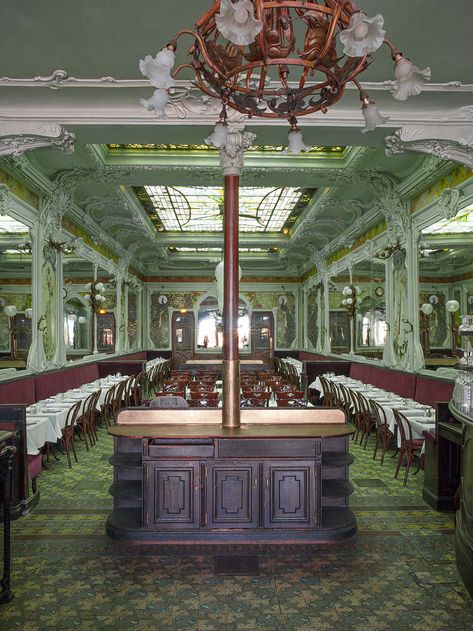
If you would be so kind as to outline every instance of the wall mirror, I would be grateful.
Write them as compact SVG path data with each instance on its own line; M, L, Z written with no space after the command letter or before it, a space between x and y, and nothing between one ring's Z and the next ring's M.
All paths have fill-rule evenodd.
M358 262L354 265L352 275L354 291L354 299L353 314L356 324L356 337L355 352L366 357L377 358L382 357L386 333L385 275L385 264L383 260L373 258Z
M351 300L343 292L344 288L350 284L350 280L348 270L345 270L329 280L328 294L329 322L329 335L331 350L335 354L347 353L350 351L351 341L350 312L349 305L344 305L342 301Z
M473 314L473 260L471 255L473 242L473 205L460 210L453 219L438 221L423 229L420 238L418 263L419 275L419 303L420 339L427 367L432 367L454 365L461 354L461 340L457 334L461 314Z
M7 215L0 215L0 368L11 368L22 369L26 368L28 352L31 344L32 328L32 260L31 245L28 226L14 218Z
M197 314L196 348L197 352L220 352L222 347L223 339L223 333L222 318L218 308L217 296L210 295L203 299L198 307ZM240 297L239 304L238 332L239 344L240 351L249 351L251 343L250 324L250 317L246 303Z
M98 287L104 286L99 291L104 300L99 304L95 310L97 333L97 349L99 353L115 353L118 334L124 342L125 334L125 301L124 292L122 286L117 293L115 277L105 268L99 267L97 271L97 279ZM121 324L119 332L116 326L118 312L120 312L121 318Z
M93 349L93 315L90 303L85 297L89 291L85 287L93 278L94 269L91 261L72 253L63 255L64 309L64 337L67 360L77 360L86 355L90 355Z

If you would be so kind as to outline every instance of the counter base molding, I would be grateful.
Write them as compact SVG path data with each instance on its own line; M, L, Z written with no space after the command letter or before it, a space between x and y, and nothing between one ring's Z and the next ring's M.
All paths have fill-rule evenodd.
M120 412L117 425L108 430L114 437L114 455L109 459L114 468L114 476L110 491L114 498L114 508L107 521L107 534L112 538L129 543L183 545L210 544L327 544L352 538L357 532L356 518L349 508L347 499L353 490L347 473L353 459L348 450L350 436L355 429L344 422L344 413L338 410L310 409L304 422L291 423L293 410L286 410L287 423L253 423L231 430L216 424L179 423L174 410L174 424L150 423L150 417L156 418L160 411L135 410ZM119 423L132 415L137 415L136 424ZM328 413L333 422L326 422Z

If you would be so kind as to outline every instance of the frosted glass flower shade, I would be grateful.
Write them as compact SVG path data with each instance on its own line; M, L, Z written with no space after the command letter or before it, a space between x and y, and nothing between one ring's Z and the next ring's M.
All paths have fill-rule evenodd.
M306 146L303 141L302 134L301 130L295 130L291 129L288 133L288 147L285 153L288 154L298 154L302 152L306 152L310 151L311 146Z
M365 126L360 132L365 133L375 130L378 125L382 125L389 119L380 114L375 103L370 102L370 103L362 107L362 112L365 122Z
M220 148L226 145L227 141L228 134L228 130L227 126L220 122L217 122L215 126L212 134L205 139L205 143L210 146L211 145L217 148Z
M426 68L422 71L407 58L402 57L396 62L395 71L394 91L392 95L396 100L404 101L411 96L419 95L422 91L427 81L430 80L431 74L430 68Z
M433 312L433 308L432 304L428 303L425 303L421 305L421 310L425 315L429 315Z
M144 60L140 60L139 67L142 74L150 80L151 85L157 88L167 89L176 85L176 81L172 78L170 73L175 61L174 51L164 48L153 59L151 55L147 55Z
M4 307L4 312L9 318L14 317L17 313L17 307L14 305L8 305Z
M446 304L446 308L448 312L453 313L457 312L459 310L460 306L458 301L456 300L448 300Z
M350 57L360 57L375 52L383 43L386 32L382 28L384 24L384 18L379 14L370 19L363 12L358 12L351 16L348 28L344 30L340 33L340 40L344 46L343 52Z
M160 118L166 118L165 109L166 106L169 101L169 96L167 90L162 88L154 91L153 96L149 99L140 99L140 103L149 111L153 112Z
M239 0L234 3L230 0L221 0L220 13L215 16L215 21L218 29L223 36L231 42L237 45L244 45L251 44L262 28L263 23L254 17L254 8L250 0Z
M215 275L217 287L217 295L218 309L221 314L223 313L224 299L224 261L220 261L216 267L215 271ZM240 282L242 275L242 271L239 265L239 271L238 278Z

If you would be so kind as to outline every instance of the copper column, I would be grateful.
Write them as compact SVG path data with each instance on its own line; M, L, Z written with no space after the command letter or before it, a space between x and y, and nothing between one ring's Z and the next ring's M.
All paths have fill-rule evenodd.
M239 175L232 174L224 176L224 296L223 319L223 409L222 426L227 427L240 427L240 382L238 336L239 271L239 252L238 248L239 236Z

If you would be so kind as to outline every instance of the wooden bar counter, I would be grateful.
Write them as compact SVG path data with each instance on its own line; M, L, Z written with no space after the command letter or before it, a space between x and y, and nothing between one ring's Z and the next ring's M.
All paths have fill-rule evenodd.
M341 410L326 408L296 409L241 409L241 427L233 429L222 428L220 409L162 410L135 408L121 411L116 424L108 430L114 437L114 455L109 459L114 468L114 481L109 491L114 496L114 508L107 521L107 533L111 538L132 543L167 544L286 543L327 543L353 537L356 533L356 520L348 505L348 497L354 489L348 479L348 467L354 460L348 451L349 437L354 431Z

